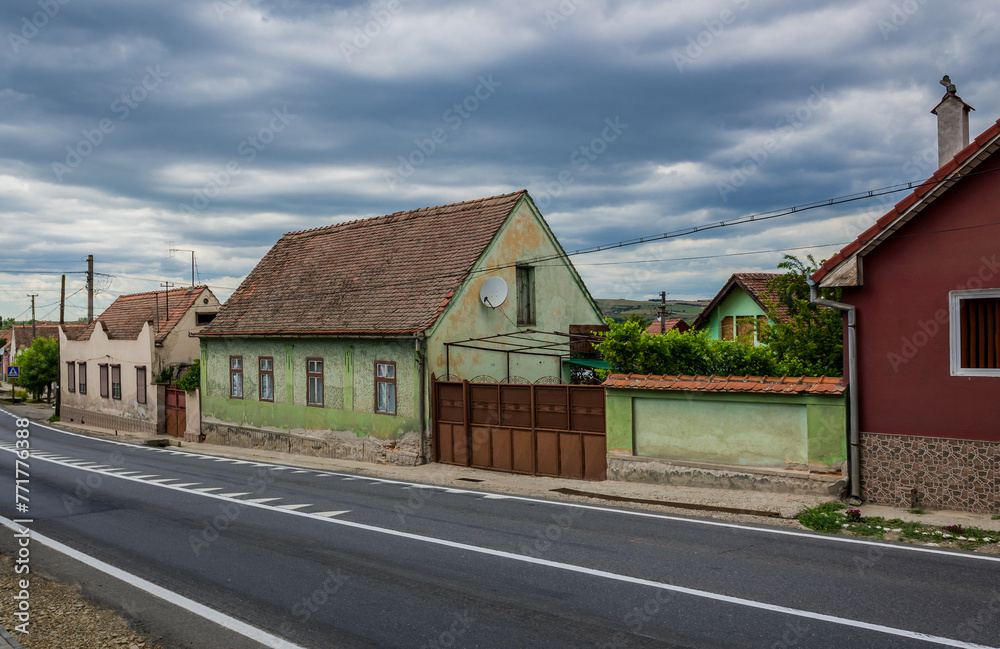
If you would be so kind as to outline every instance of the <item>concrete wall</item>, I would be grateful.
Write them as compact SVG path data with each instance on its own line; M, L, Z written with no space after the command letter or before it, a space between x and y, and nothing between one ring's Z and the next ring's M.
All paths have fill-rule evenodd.
M762 308L742 289L735 285L729 294L712 312L706 326L712 339L721 339L721 324L724 317L733 316L737 317L744 316L751 316L755 318L766 314Z
M60 386L63 412L63 417L69 420L81 417L76 411L88 411L106 416L99 418L92 417L92 425L131 430L129 422L118 422L115 417L150 423L156 429L158 401L157 391L152 383L155 377L154 333L147 322L135 340L109 340L103 328L98 324L89 340L69 340L60 330ZM141 404L137 402L136 366L146 366L146 404ZM121 399L111 399L111 365L121 365ZM101 397L99 364L108 364L108 397ZM79 362L87 363L87 394L79 394ZM75 363L75 392L68 392L67 364L70 360ZM105 426L97 421L112 422L111 426ZM141 426L135 430L146 430L147 426Z
M767 467L828 468L837 467L846 460L846 409L844 396L692 392L608 388L608 453L619 457L631 455L677 461L702 462L745 467L756 466Z
M417 406L416 362L412 340L238 339L205 339L202 348L202 408L206 427L223 425L304 433L349 432L356 437L372 435L380 439L394 439L419 429ZM376 360L396 362L396 415L376 414L374 373ZM306 405L307 390L306 361L309 357L324 359L324 407ZM260 401L258 359L263 356L272 356L274 371L274 402ZM243 356L243 399L230 398L230 356Z
M528 201L522 200L475 267L474 271L456 292L447 309L429 333L428 346L429 371L444 379L446 371L445 343L528 329L568 332L572 324L603 324L603 319L578 276L566 260L550 259L535 265L535 325L516 326L518 310L515 263L558 255L560 250L550 230ZM506 354L500 353L452 347L450 354L450 378L470 379L483 375L502 381L508 374ZM509 375L522 377L532 382L547 376L562 376L560 360L550 357L511 354ZM501 277L508 285L508 298L500 308L492 309L479 301L479 290L488 277Z

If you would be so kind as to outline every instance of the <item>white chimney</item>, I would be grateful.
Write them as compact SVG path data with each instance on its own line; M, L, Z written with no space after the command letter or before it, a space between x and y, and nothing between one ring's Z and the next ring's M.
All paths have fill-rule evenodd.
M951 160L956 154L968 145L970 140L969 129L969 111L975 109L964 102L956 93L956 86L952 84L949 76L945 75L940 82L946 88L946 92L939 104L930 112L938 117L938 151L939 167Z

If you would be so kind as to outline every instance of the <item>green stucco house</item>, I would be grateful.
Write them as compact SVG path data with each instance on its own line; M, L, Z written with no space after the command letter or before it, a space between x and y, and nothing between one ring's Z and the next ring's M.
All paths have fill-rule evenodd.
M691 327L697 330L707 329L711 338L717 340L733 340L739 337L760 345L758 335L760 324L768 322L765 298L777 303L775 294L768 286L769 281L781 275L774 273L737 273L732 275L723 288L712 300L695 320ZM784 314L784 307L779 305L778 310L779 317Z
M349 222L283 235L219 311L212 324L200 333L202 366L201 391L203 435L211 442L350 459L416 464L432 459L430 395L433 378L529 382L558 381L568 376L568 354L548 343L543 354L512 353L499 342L512 334L528 341L545 338L540 332L567 332L573 327L603 325L602 314L526 191ZM481 298L484 282L507 290Z

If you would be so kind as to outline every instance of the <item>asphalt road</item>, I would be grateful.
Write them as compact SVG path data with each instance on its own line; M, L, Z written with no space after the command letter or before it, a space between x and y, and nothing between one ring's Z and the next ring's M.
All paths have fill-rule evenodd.
M31 517L31 531L275 636L256 643L194 615L191 603L167 603L34 542L33 560L91 585L91 593L128 606L139 621L185 647L261 646L318 647L563 647L586 648L665 647L1000 647L1000 562L997 557L810 534L764 525L752 526L423 485L114 443L30 424L29 512L15 512L15 419L0 410L0 495L0 514L7 519Z

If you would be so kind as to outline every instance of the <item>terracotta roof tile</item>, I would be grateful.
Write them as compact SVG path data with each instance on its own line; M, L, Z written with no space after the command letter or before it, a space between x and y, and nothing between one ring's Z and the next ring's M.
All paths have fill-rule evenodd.
M527 193L523 190L511 194L410 211L285 234L260 261L201 335L376 334L408 333L425 330L433 324L514 208Z
M691 327L681 318L668 318L665 322L664 330L669 331L676 329L683 333ZM660 320L655 320L647 327L646 334L655 334L657 335L661 333Z
M97 318L86 326L78 336L78 340L89 340L96 326L100 323L110 339L136 339L146 322L150 322L157 331L156 342L162 342L191 306L209 289L205 286L198 286L193 288L173 289L167 292L163 291L121 295Z
M790 377L730 376L726 377L706 376L665 376L622 374L611 374L602 385L609 388L668 390L677 391L720 392L736 393L747 392L757 392L781 394L820 394L839 395L845 393L846 385L844 379L837 377Z
M1000 134L1000 118L986 129L969 144L933 173L929 179L914 189L912 193L898 203L884 215L877 220L874 233L864 232L868 236L864 240L860 237L829 259L811 276L818 283L829 273L876 235L896 221L905 211L919 200L935 200L936 197L927 195L934 187L967 160L975 155L985 146Z
M35 336L32 336L33 326L30 324L16 325L5 333L0 333L0 338L7 337L9 344L15 336L19 351L30 347L35 337L46 337L58 340L58 331L59 323L55 321L36 321L34 326ZM63 328L69 338L74 339L86 327L86 323L63 323Z
M778 302L778 296L769 286L770 281L782 275L778 273L734 273L721 290L703 310L692 324L692 328L698 329L706 322L710 314L730 293L737 286L741 288L766 312L765 297L776 303L779 322L787 318L787 307Z

